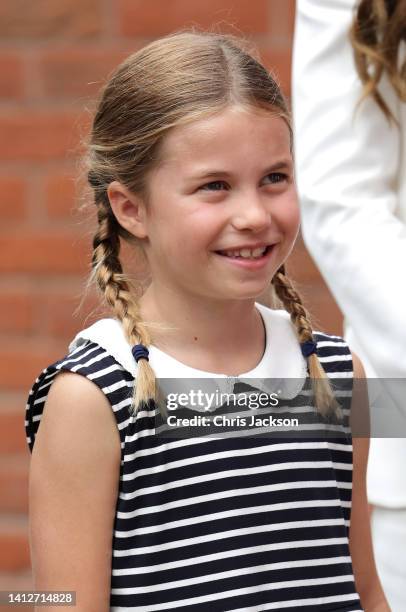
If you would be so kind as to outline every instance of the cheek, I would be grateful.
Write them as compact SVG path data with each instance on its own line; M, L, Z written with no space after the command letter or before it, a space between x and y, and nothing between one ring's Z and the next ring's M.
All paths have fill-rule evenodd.
M295 190L293 190L289 197L285 198L278 210L277 218L281 228L284 232L287 239L294 241L298 235L300 224L300 210L297 195Z
M184 227L186 236L185 239L191 249L201 251L202 246L212 242L214 237L218 235L219 229L226 223L219 212L218 208L211 206L196 210L187 216L185 216L182 223Z

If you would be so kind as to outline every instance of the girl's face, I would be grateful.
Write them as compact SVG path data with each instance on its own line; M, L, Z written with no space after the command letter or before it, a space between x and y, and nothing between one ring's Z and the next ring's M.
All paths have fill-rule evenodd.
M162 150L163 163L149 176L150 201L145 211L144 226L146 239L144 243L154 285L201 298L222 300L255 298L267 289L274 274L290 253L299 230L299 212L293 176L293 166L288 128L283 119L264 112L245 111L237 107L231 107L214 117L196 121L176 128L166 136ZM231 256L230 251L266 247L270 250L257 260Z

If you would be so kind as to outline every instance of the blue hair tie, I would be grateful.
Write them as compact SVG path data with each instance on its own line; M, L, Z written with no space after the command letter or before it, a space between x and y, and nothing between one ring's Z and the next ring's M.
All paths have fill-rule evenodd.
M138 344L133 346L131 350L135 360L136 360L137 363L140 359L145 359L149 362L149 351L147 347L142 344Z
M312 340L307 340L307 341L300 343L302 354L305 358L309 357L312 354L317 353L317 344Z

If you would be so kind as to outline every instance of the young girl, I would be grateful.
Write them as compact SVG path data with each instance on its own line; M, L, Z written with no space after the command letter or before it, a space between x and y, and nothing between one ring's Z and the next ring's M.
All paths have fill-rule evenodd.
M89 181L94 190L98 227L93 242L93 277L112 310L113 317L101 319L76 335L66 356L42 370L28 398L26 428L32 457L30 477L30 534L35 589L76 591L76 609L83 611L246 611L292 609L358 611L389 611L378 581L372 555L365 494L366 440L354 440L354 463L351 440L268 436L194 436L166 439L156 433L156 378L211 378L223 381L230 390L240 378L293 380L298 410L306 411L306 400L299 398L307 378L312 381L317 409L325 416L338 412L329 377L363 376L362 366L341 338L313 331L305 310L283 267L298 234L299 218L293 177L292 136L286 103L275 81L249 51L244 41L232 36L191 30L176 32L151 43L122 62L104 88L94 120L89 146ZM120 238L129 241L148 264L150 283L139 297L119 260ZM267 290L274 291L285 308L276 311L254 301ZM191 416L200 412L188 407Z

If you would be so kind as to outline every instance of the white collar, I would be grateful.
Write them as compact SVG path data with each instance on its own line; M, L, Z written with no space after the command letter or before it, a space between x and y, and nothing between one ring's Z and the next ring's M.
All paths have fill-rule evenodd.
M253 369L232 378L278 379L283 387L282 397L295 397L303 386L306 377L307 367L306 361L302 355L292 322L288 313L283 310L273 310L259 303L254 303L262 317L266 332L266 345L264 354L259 364ZM103 318L77 333L69 345L69 351L76 349L86 341L90 340L96 343L106 350L126 370L136 378L137 365L132 354L131 347L125 336L121 323L116 318ZM150 364L158 378L214 378L218 381L231 378L227 374L217 374L196 369L180 362L173 357L154 346L148 346ZM286 379L292 379L289 388L288 392L286 388Z

